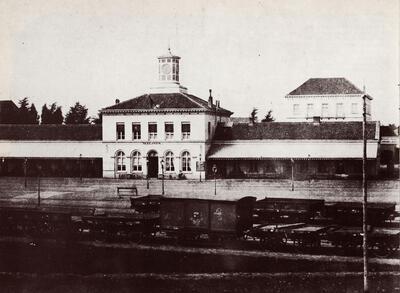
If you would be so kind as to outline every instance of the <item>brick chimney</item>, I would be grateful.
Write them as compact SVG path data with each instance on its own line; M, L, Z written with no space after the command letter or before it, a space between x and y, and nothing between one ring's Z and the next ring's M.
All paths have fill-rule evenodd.
M212 89L209 89L209 94L208 103L208 107L212 108L213 106L213 100L212 93Z

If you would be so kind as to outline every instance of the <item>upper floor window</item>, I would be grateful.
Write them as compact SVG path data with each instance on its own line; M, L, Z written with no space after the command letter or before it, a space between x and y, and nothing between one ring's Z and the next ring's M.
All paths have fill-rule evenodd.
M172 122L166 122L165 125L165 139L172 139L174 135L174 126Z
M151 121L148 125L148 130L149 140L152 140L157 138L157 124L152 122Z
M188 151L184 151L182 154L181 159L181 164L183 173L184 172L190 172L191 170L191 160L190 153Z
M351 106L351 113L354 114L358 114L358 103L352 103Z
M329 114L328 104L327 103L323 103L321 107L321 116L323 117L327 117Z
M308 104L307 105L307 117L311 117L314 116L313 105L314 104L310 103Z
M343 103L337 103L336 106L336 117L344 117L344 114Z
M175 170L174 165L174 156L172 152L170 151L168 151L165 155L165 171L167 172L171 172Z
M133 140L140 140L141 138L141 127L140 123L132 123L132 136Z
M296 116L300 114L300 105L298 104L293 104L293 115Z
M190 131L191 133L190 123L188 122L182 122L181 128L182 132L182 139L190 139Z
M118 151L116 155L116 163L117 171L126 171L126 166L125 162L126 158L125 157L125 153L122 151Z
M132 155L132 171L142 171L141 158L141 153L137 151L134 151Z
M125 127L124 123L117 123L116 126L116 134L117 140L124 140L125 138Z

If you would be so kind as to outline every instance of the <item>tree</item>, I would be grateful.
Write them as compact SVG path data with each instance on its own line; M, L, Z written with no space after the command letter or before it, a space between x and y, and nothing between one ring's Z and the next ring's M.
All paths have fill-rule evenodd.
M99 110L98 112L98 117L92 119L92 123L95 124L102 124L102 114Z
M250 119L251 123L254 123L258 121L258 117L257 116L258 110L257 108L253 108L253 110L251 111L249 119Z
M64 118L62 114L61 106L57 106L57 105L58 104L54 103L49 107L51 108L47 108L47 104L44 104L42 108L41 120L41 124L62 124L64 119Z
M29 124L39 124L39 116L35 106L34 103L32 103L29 109Z
M271 122L275 121L275 119L272 115L272 110L269 110L265 116L264 119L261 120L261 122Z
M76 102L74 106L69 108L71 109L68 112L65 117L65 124L89 124L90 122L90 117L87 116L88 110L84 105L82 105L78 102Z
M39 120L38 114L33 102L30 106L28 97L26 97L18 101L19 107L17 116L15 119L15 123L18 124L38 124Z

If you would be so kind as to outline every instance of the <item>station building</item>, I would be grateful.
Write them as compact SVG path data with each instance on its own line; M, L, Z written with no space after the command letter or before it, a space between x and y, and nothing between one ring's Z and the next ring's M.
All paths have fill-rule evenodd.
M220 101L214 100L211 89L206 100L190 94L187 88L180 84L180 58L168 50L167 54L158 57L158 81L143 95L124 101L115 100L114 104L102 109L102 125L22 125L0 124L0 176L34 175L40 173L45 176L72 176L120 178L144 178L148 177L185 178L213 177L216 169L215 177L224 178L289 178L293 175L296 179L309 178L343 178L359 176L362 171L362 101L366 98L368 113L367 135L368 143L368 172L370 176L378 175L380 130L378 122L371 121L370 102L372 98L343 78L328 78L310 79L285 97L289 111L289 122L252 123L249 119L235 119L232 112L222 107Z

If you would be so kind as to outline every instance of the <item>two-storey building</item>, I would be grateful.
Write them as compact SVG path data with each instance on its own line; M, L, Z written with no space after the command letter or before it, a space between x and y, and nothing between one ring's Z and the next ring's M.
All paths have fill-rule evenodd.
M149 92L138 97L122 102L117 101L114 105L102 109L103 123L103 143L104 147L103 162L103 177L123 177L128 176L139 177L158 177L163 173L168 178L175 178L182 174L185 178L193 178L201 176L200 172L204 172L203 164L212 140L217 123L228 121L231 112L219 106L219 100L214 103L211 93L207 101L190 94L179 82L179 65L180 57L173 55L169 50L168 54L158 57L159 79Z
M354 85L345 78L311 78L285 96L286 111L287 115L286 120L292 122L308 122L313 121L317 116L320 121L363 121L363 100L365 97L366 107L366 117L369 122L371 119L371 102L372 98Z

